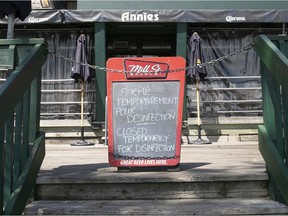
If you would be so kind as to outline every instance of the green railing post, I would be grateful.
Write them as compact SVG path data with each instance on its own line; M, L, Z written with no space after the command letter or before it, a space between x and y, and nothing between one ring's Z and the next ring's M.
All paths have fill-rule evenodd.
M288 109L288 90L287 88L283 88L282 94L282 98L283 116L283 132L284 136L283 145L283 157L285 161L286 159L286 166L288 163L288 113L287 115ZM284 39L283 41L282 39L278 41L279 45L279 49L282 53L284 55L288 58L288 37L286 37L286 43Z
M272 140L275 144L279 150L279 152L283 152L283 138L282 127L283 129L282 120L282 116L279 114L282 113L281 100L281 87L277 81L275 79L272 74L270 74L266 67L262 63L261 70L262 92L262 97L264 98L263 103L263 121L269 135Z
M263 118L264 116L263 126L259 126L259 148L266 163L267 170L270 176L271 193L270 196L279 201L288 204L288 167L287 163L288 145L288 97L288 58L288 36L268 36L261 35L254 38L255 50L260 58L261 62L262 95L263 99Z
M186 40L187 34L187 24L185 23L177 23L177 30L176 47L176 56L181 56L184 58L186 58L187 38ZM184 102L182 119L185 121L186 121L188 117L187 110L187 91L186 84L185 82L184 98Z
M96 115L96 122L104 122L105 120L105 109L106 87L106 73L102 73L104 72L99 69L95 69L96 87L96 111L95 109ZM95 45L98 49L95 49L95 64L100 66L105 67L106 63L106 24L104 23L95 23Z

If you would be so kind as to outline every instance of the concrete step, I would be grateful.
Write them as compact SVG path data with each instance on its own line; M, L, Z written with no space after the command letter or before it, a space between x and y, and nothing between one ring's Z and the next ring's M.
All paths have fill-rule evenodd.
M24 215L170 215L168 216L175 215L180 216L189 215L284 215L288 214L288 208L287 206L268 199L246 199L236 199L177 199L169 200L171 199L159 200L156 199L150 200L85 200L41 201L36 201L26 207Z

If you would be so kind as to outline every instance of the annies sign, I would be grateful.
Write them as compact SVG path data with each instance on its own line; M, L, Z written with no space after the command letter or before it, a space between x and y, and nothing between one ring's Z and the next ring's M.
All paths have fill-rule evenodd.
M124 22L131 22L135 21L137 22L141 21L148 22L152 22L159 21L159 14L155 13L149 13L145 12L141 13L137 13L124 12L121 16L121 21Z

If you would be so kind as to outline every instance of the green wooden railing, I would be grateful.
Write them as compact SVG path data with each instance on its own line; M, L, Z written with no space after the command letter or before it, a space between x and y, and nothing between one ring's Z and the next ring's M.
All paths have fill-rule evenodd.
M284 203L288 204L288 124L288 44L288 36L266 36L262 35L255 38L254 37L255 49L261 60L261 75L262 85L263 107L263 125L258 127L259 141L259 148L266 163L267 170L270 177L270 192L272 198Z
M45 61L47 53L46 46L43 39L28 39L24 40L0 40L0 69L5 65L6 77L6 82L0 82L0 165L1 169L0 182L0 202L2 206L0 210L0 215L21 215L34 189L36 178L45 155L45 137L44 133L39 131L40 111L41 68ZM4 73L2 69L0 73Z

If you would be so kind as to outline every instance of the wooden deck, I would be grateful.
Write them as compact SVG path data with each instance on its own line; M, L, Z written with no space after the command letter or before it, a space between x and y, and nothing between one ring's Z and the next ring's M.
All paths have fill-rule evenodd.
M136 181L151 180L152 177L155 181L160 181L166 178L172 179L175 181L183 181L188 179L192 179L204 181L209 178L221 179L222 178L234 180L240 176L250 178L267 178L265 171L265 164L261 155L258 149L258 142L217 142L207 145L190 145L186 144L181 146L181 153L180 172L164 172L160 170L145 170L145 172L131 172L128 179ZM123 178L126 178L127 174L118 173L117 168L109 166L108 159L108 147L101 144L97 144L93 146L72 146L69 143L65 144L50 144L46 145L46 155L39 174L38 183L47 183L56 181L60 182L71 181L87 181L87 179L91 181L119 181Z
M198 215L284 215L288 214L288 206L268 199L268 176L265 170L265 164L259 152L257 142L215 142L208 145L193 145L183 144L181 148L181 163L179 172L169 172L159 169L134 169L127 173L119 173L115 167L111 167L108 162L108 147L98 144L91 146L70 146L70 143L62 144L47 144L47 153L37 180L36 200L26 207L23 215L161 215L175 215L179 216Z

